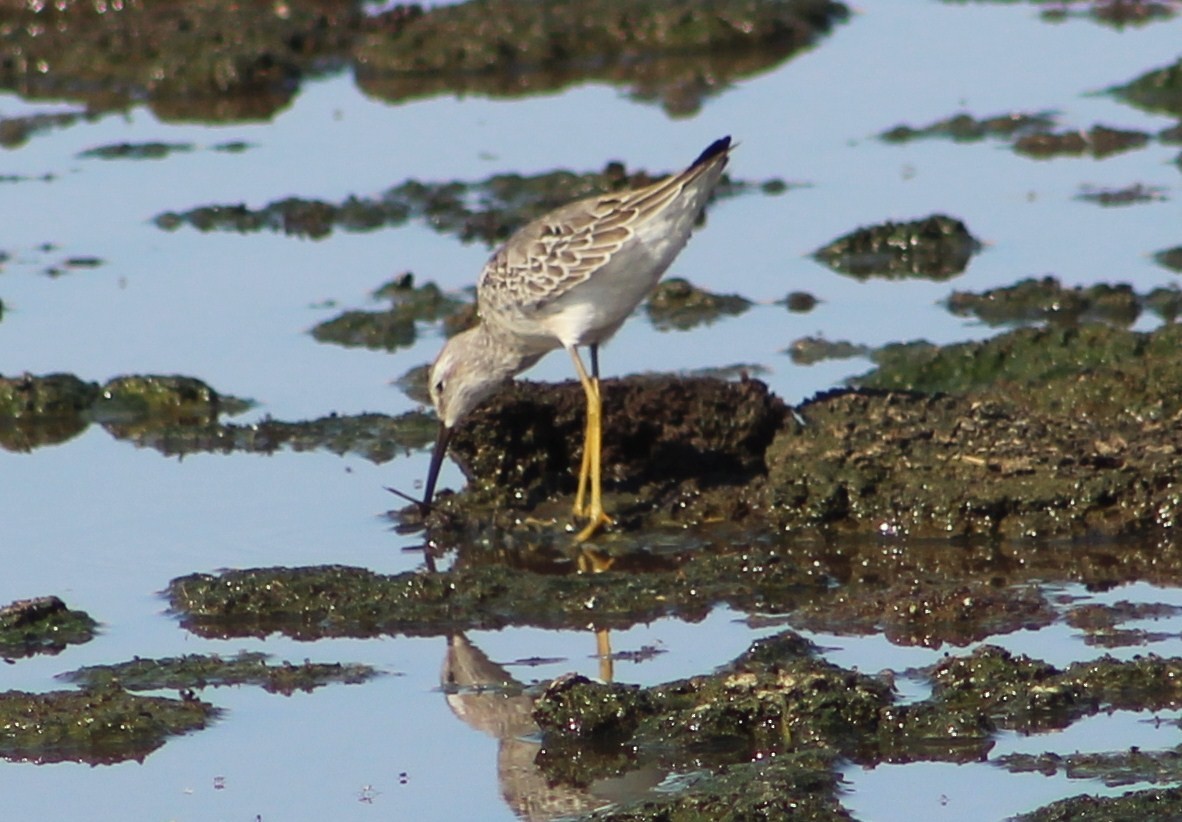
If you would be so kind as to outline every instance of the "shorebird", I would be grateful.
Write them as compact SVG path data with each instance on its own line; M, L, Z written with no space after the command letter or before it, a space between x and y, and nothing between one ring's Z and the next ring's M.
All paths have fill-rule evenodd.
M550 351L564 347L569 353L586 396L586 425L574 514L587 520L575 541L586 542L612 521L603 508L601 486L602 409L597 352L652 290L687 241L697 218L721 176L732 147L729 136L715 141L686 170L639 189L593 196L561 207L520 228L491 256L480 274L477 289L478 325L449 339L431 367L428 390L441 422L424 491L423 507L429 507L450 438L456 424L504 383L529 368ZM592 370L588 373L577 348L587 346Z

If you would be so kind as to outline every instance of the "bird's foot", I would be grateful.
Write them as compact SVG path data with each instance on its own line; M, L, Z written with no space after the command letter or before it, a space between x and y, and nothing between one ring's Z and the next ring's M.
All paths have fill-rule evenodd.
M582 530L576 535L575 540L578 543L587 542L604 528L613 524L613 520L601 509L597 511L593 511L588 514L589 520Z

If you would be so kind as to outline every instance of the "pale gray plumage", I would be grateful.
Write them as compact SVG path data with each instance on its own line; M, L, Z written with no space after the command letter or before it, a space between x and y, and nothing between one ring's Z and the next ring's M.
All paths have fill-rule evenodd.
M695 221L724 170L731 146L729 137L714 142L686 170L639 189L587 198L559 208L521 228L489 259L478 280L477 299L480 324L450 339L431 368L429 390L442 424L425 491L425 503L429 504L450 433L454 426L507 380L532 366L545 354L559 347L569 350L588 397L588 431L584 451L593 450L590 464L585 456L576 510L582 507L582 488L589 477L592 483L592 518L607 523L599 502L598 373L588 377L576 350L580 346L596 347L611 337L652 289L688 240ZM583 532L589 536L598 525Z

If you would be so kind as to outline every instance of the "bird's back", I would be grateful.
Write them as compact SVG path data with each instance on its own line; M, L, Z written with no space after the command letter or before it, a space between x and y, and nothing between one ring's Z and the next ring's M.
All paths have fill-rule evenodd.
M482 320L498 325L541 349L603 341L612 334L653 287L684 245L703 206L720 178L730 150L729 137L715 142L686 170L640 189L591 197L563 206L523 227L493 255L482 272L477 290Z

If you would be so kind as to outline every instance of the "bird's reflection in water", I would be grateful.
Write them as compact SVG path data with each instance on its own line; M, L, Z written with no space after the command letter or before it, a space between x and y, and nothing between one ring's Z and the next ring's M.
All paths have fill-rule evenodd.
M618 777L599 779L584 787L553 783L536 762L541 746L538 727L533 719L534 697L502 666L494 662L462 634L449 636L447 654L441 675L441 682L449 706L456 716L470 726L498 739L497 774L502 794L511 809L522 819L539 821L583 814L602 807L639 798L663 779L666 772L655 766L643 767Z

